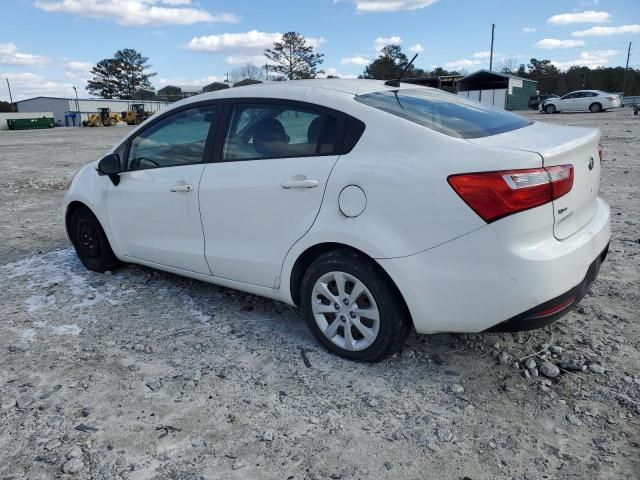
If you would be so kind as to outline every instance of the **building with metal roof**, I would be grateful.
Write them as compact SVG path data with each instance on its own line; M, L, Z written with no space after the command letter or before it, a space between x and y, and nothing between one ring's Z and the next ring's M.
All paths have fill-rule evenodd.
M486 70L480 70L471 74L465 76L457 80L456 85L456 93L461 96L467 97L481 102L490 104L508 110L526 110L528 107L528 99L537 93L537 82L533 80L527 79L510 74Z

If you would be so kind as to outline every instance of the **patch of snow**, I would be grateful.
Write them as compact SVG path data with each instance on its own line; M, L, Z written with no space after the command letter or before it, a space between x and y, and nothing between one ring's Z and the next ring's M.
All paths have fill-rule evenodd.
M26 340L31 340L35 339L36 335L36 331L34 329L30 328L23 330L23 332L21 334L22 338L24 338Z
M52 333L56 335L71 335L76 336L80 334L81 330L75 323L71 325L63 325L52 327L51 328Z
M31 295L24 300L28 314L54 308L61 309L66 308L81 309L93 306L101 302L113 304L121 303L116 297L129 296L136 291L130 288L125 291L118 288L118 282L109 283L103 287L96 288L90 284L91 276L95 275L84 268L73 249L66 248L41 255L37 255L15 262L0 267L0 274L10 279L25 277L27 288Z

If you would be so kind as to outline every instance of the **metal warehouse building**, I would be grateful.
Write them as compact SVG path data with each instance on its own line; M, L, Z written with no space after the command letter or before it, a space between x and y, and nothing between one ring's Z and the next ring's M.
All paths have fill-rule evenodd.
M144 103L147 111L157 112L165 108L169 103L162 101L139 100L93 99L81 99L77 100L73 98L47 97L36 97L31 99L23 100L16 102L19 113L40 112L53 112L54 119L57 125L65 125L76 126L80 125L82 121L87 120L89 115L97 112L99 108L108 108L113 112L120 113L129 109L129 105L133 103Z
M527 79L508 74L493 71L483 70L474 73L461 78L457 82L457 94L463 96L485 103L509 110L526 110L528 107L528 98L537 94L537 82L532 80Z

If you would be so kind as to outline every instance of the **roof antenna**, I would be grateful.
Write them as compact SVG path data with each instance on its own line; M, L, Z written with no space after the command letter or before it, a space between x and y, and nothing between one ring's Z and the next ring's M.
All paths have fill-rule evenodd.
M419 54L417 52L408 64L407 64L399 76L396 80L389 80L385 82L386 87L387 86L396 87L400 87L400 82L401 80L404 76L407 71L411 66Z

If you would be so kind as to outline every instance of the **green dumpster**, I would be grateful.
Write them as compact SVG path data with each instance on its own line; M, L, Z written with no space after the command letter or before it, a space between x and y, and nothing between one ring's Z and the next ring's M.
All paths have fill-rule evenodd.
M23 130L38 129L53 128L55 124L54 118L46 117L42 117L40 118L16 119L8 119L7 123L9 130Z

